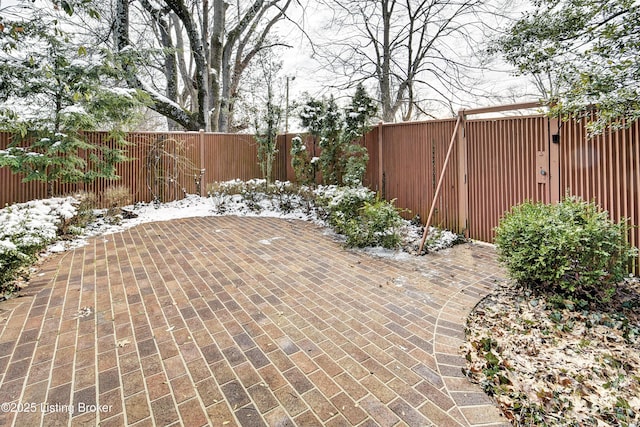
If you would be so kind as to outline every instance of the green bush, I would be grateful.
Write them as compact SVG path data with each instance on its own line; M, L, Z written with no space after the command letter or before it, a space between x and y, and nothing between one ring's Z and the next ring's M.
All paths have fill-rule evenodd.
M355 226L346 231L347 241L347 245L356 247L379 246L390 249L397 248L401 242L401 238L396 229L401 225L402 221L397 208L393 205L393 201L389 202L377 199L375 202L366 202L359 212L359 216L355 222Z
M0 296L12 293L15 289L14 282L17 278L19 272L25 267L32 264L34 262L34 258L33 254L25 253L7 241L0 241Z
M346 229L350 221L358 218L361 210L367 202L372 203L375 199L375 192L363 187L354 188L346 187L329 186L319 189L316 200L318 205L324 212L325 218L335 231L341 234L346 234Z
M346 246L355 247L380 246L387 248L397 248L402 240L397 229L402 223L402 219L393 203L378 199L372 191L362 187L357 188L343 187L329 187L326 192L318 198L319 204L325 209L328 222L336 232L346 236Z
M527 202L514 208L502 218L497 228L495 242L498 248L499 259L507 268L510 277L519 283L547 293L560 294L573 299L584 299L594 301L607 301L615 291L615 286L625 277L629 260L635 253L635 248L631 248L626 239L628 228L626 222L616 223L610 220L606 211L602 211L593 203L588 203L578 198L570 197L555 205Z

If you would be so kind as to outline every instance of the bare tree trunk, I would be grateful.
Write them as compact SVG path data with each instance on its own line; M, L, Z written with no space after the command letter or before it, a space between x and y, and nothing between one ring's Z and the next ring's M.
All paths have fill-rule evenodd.
M253 4L239 21L235 27L228 31L221 53L221 64L222 64L220 77L219 108L219 113L217 117L219 130L224 132L228 131L229 125L230 86L232 70L232 54L242 34L251 24L256 16L263 14L265 10L261 10L265 0L255 0Z
M204 125L204 130L211 131L211 126L208 113L209 99L209 69L208 58L206 58L204 45L196 24L191 14L183 0L165 0L168 6L178 17L185 27L195 65L195 82L197 90L198 108L196 112L196 118L199 123Z
M214 11L213 22L213 26L210 39L210 55L211 77L211 98L209 107L212 112L210 120L212 130L216 131L220 131L219 124L219 120L221 113L221 79L223 63L224 35L226 16L227 3L223 0L213 0L213 7Z
M129 46L129 2L125 0L118 0L116 8L116 19L114 25L114 42L118 52Z
M238 19L233 28L228 28L226 17L229 0L204 0L196 2L190 0L117 0L117 16L115 28L115 44L126 64L128 85L148 93L153 102L151 108L189 130L201 130L228 131L232 115L234 99L238 91L242 75L255 53L281 43L268 44L264 41L274 25L283 18L288 7L296 2L292 0L253 0L248 8L241 13L241 2L238 2ZM139 1L153 17L153 24L158 30L158 42L165 52L161 64L149 67L163 70L167 90L162 95L140 79L134 65L135 55L128 54L130 43L129 5L131 1ZM179 77L183 82L183 93L179 94ZM188 100L192 111L187 111L183 106L189 106Z
M153 5L147 0L139 0L144 8L151 16L157 28L157 37L163 50L164 62L163 69L166 82L165 91L165 96L172 101L178 103L178 74L176 53L171 31L170 14L172 13L167 9L161 9ZM167 126L170 131L179 129L181 127L171 118L167 116Z
M389 0L381 0L383 24L383 34L382 59L379 73L382 110L383 121L388 122L393 122L395 118L395 113L392 109L391 100L391 71L390 67L391 55L390 42L391 44L390 35L391 19L393 11L393 7L396 1L391 1L391 10L389 7Z
M133 88L140 89L147 93L151 99L152 103L151 108L166 117L170 118L188 130L197 130L201 128L203 121L199 119L198 114L193 114L183 109L176 103L172 101L165 96L159 94L139 79L134 66L127 58L123 58L123 65L125 72L128 85ZM114 27L114 41L118 52L124 57L127 55L130 48L129 31L129 4L128 0L117 0L116 15L116 21Z
M180 96L179 103L182 105L190 104L190 110L193 111L198 108L196 104L197 98L197 90L196 90L192 74L189 70L185 61L184 55L177 55L177 65L184 88ZM170 14L171 19L172 29L176 35L176 52L183 52L186 50L184 40L182 34L182 26L179 20L175 14Z
M252 37L256 31L255 26L256 21L262 20L269 8L274 7L277 2L273 2L263 5L258 13L257 8L258 2L254 3L254 7L250 10L253 14L247 13L244 20L234 30L234 37L228 37L225 46L225 51L227 59L225 64L229 64L223 75L222 90L222 98L224 103L226 100L226 108L222 110L226 117L221 117L220 124L220 128L228 132L229 124L233 122L233 116L236 97L240 86L240 80L242 75L258 52L264 49L268 49L276 45L287 46L283 43L265 44L268 36L271 30L276 23L284 18L292 0L287 0L283 7L281 6L278 13L267 23L258 36L248 53L244 54ZM233 39L238 39L235 56L235 60L231 62L231 51ZM246 30L244 37L240 38L241 33ZM249 26L250 18L254 22Z

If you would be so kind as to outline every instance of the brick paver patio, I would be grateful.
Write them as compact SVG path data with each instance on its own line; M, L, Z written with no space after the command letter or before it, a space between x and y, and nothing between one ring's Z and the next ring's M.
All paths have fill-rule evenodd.
M38 425L165 426L173 425L312 426L409 426L508 425L485 394L462 375L459 348L464 338L464 320L474 305L502 277L491 249L471 244L408 261L392 261L342 249L333 239L311 223L262 218L210 217L145 224L121 233L92 239L89 246L48 258L23 297L0 303L0 425L34 426Z

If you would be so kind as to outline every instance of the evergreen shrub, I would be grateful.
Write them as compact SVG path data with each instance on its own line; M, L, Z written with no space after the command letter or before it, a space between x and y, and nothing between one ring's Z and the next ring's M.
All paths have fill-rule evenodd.
M345 235L347 246L356 247L381 246L390 249L398 247L401 241L398 229L402 222L397 208L390 202L377 198L374 192L362 187L357 188L345 187L330 187L327 191L318 198L319 205L325 209L328 222L334 229L338 233Z
M576 197L568 197L556 205L527 202L515 207L501 219L497 228L495 242L498 248L499 260L506 266L509 276L520 284L545 293L562 295L571 299L604 302L608 301L615 291L617 283L621 282L626 274L629 260L636 254L636 249L631 247L627 240L628 226L625 220L615 224L607 214L593 203L586 202Z

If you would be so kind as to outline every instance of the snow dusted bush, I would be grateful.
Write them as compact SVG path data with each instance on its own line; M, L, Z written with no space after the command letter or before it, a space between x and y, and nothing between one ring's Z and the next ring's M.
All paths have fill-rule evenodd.
M364 187L343 187L330 186L318 188L318 202L326 211L326 219L335 231L347 237L346 245L354 247L381 246L385 248L395 248L400 245L401 239L398 228L403 222L394 203L378 199L374 192Z
M354 188L348 187L340 187L333 185L322 186L316 191L318 204L325 209L328 222L333 226L336 222L353 218L357 216L358 210L362 208L366 202L373 202L375 199L375 192L365 187L358 187Z
M35 255L48 244L56 240L60 231L66 226L77 213L77 201L73 198L52 198L52 199L33 201L6 207L0 211L0 292L4 293L11 290L12 283L21 269L27 266L35 260Z
M318 158L310 158L306 145L300 136L296 136L291 141L291 164L295 174L297 183L304 185L311 185L315 183L316 167L317 160L316 162L311 161Z
M309 191L307 187L295 185L287 181L277 181L270 183L263 179L254 179L247 181L235 180L214 183L208 186L208 195L214 200L214 211L218 214L259 214L277 211L284 215L296 213L304 217L308 216L313 208L313 193Z
M347 245L357 247L378 246L389 249L393 249L398 248L401 242L401 237L397 229L402 225L403 220L400 216L397 208L393 205L394 201L388 202L384 200L377 199L373 202L367 201L359 211L359 215L349 223L345 233L347 237Z
M131 203L132 198L130 189L124 186L112 186L105 189L103 196L106 204L108 208L105 216L112 222L117 223L121 220L122 208Z

